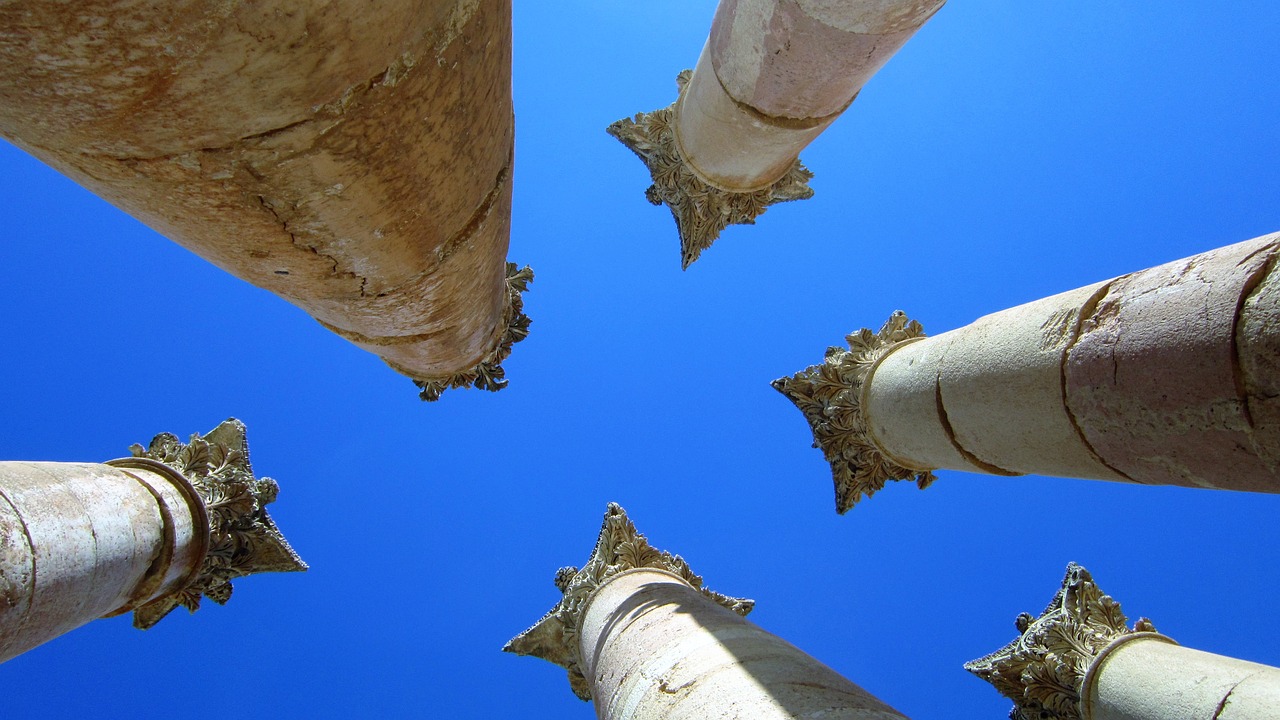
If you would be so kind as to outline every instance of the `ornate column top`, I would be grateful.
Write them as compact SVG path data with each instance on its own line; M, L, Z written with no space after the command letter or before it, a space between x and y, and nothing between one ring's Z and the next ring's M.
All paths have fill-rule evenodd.
M864 496L869 497L890 481L914 479L921 490L936 480L931 471L906 468L893 461L870 439L862 409L862 387L876 361L907 340L924 337L922 326L899 310L894 312L877 334L866 328L845 337L850 350L833 347L827 349L823 364L809 367L795 375L774 380L771 385L793 402L809 422L815 439L814 447L820 449L831 466L835 488L837 512L843 515Z
M134 457L151 459L164 464L186 477L204 502L208 515L210 536L209 551L192 583L186 587L151 601L135 610L133 624L140 629L149 629L180 604L193 613L198 609L202 595L219 604L225 604L232 595L231 580L256 573L305 571L307 567L287 542L265 510L265 506L276 499L279 488L273 478L255 478L250 464L244 423L234 418L225 421L204 436L194 433L186 444L169 432L156 435L145 450L139 443L129 447Z
M636 154L648 166L653 182L644 194L652 205L666 204L675 219L681 243L682 268L687 269L718 237L722 230L731 224L754 224L755 218L764 213L769 205L813 197L813 190L807 186L813 174L797 159L784 176L765 189L749 192L734 192L711 185L696 174L681 154L675 134L677 100L671 106L615 121L606 130ZM682 95L693 73L687 69L677 75L678 94Z
M392 368L413 378L421 400L431 402L438 400L446 389L472 387L495 392L504 389L508 384L502 364L510 355L514 344L528 337L531 320L523 311L523 296L535 275L529 266L520 268L516 263L506 262L506 306L501 324L502 331L494 348L474 366L446 377L422 378L394 363L387 361Z
M583 672L578 641L581 613L591 593L610 577L630 569L651 568L672 572L709 599L743 616L750 612L754 604L753 600L725 596L703 587L701 577L695 574L681 557L653 548L617 503L609 503L595 548L584 567L562 567L555 575L555 585L563 594L563 598L537 623L508 642L503 648L505 652L542 658L566 668L571 688L576 695L585 701L591 700L591 691Z
M1016 703L1010 715L1011 720L1081 720L1080 703L1089 669L1103 652L1118 639L1137 634L1156 634L1155 628L1147 618L1139 618L1130 630L1119 603L1101 592L1086 569L1072 562L1068 567L1060 590L1037 619L1024 612L1015 619L1019 637L996 652L964 664L965 669L988 681L1001 693Z

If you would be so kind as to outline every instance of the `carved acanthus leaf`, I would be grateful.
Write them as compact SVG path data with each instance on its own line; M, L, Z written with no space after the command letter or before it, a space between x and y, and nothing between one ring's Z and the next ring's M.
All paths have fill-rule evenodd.
M619 120L608 126L607 131L634 152L648 167L654 184L645 191L646 198L654 205L667 204L676 222L681 242L682 267L686 269L715 241L723 229L732 224L754 224L755 218L764 213L769 205L813 197L813 190L807 186L813 174L797 159L782 177L766 188L751 192L733 192L710 185L695 173L681 155L675 133L677 102L665 108ZM681 95L693 73L689 69L678 74L677 84Z
M1140 618L1130 630L1118 602L1101 592L1086 569L1072 562L1068 567L1061 588L1038 619L1024 612L1015 620L1020 637L996 652L965 664L965 669L988 681L1001 693L1016 703L1010 715L1011 720L1081 720L1080 702L1086 674L1100 653L1117 639L1135 633L1155 633L1155 628L1147 618Z
M590 701L591 692L583 671L578 639L582 611L589 596L608 578L627 570L641 568L661 569L675 574L709 599L743 616L749 613L755 602L751 600L726 596L703 587L702 578L694 573L681 557L653 548L644 536L640 534L619 505L610 503L596 544L590 559L581 569L574 567L562 567L555 576L555 584L564 596L539 622L507 643L503 651L543 658L566 668L572 690L581 699Z
M505 388L509 384L501 365L510 355L514 344L528 337L531 320L523 311L523 294L535 277L530 267L519 268L515 263L507 262L506 267L506 307L501 325L503 329L493 350L472 367L447 377L435 378L414 378L415 385L420 389L420 398L425 401L437 401L444 391L451 388L473 387L496 392Z
M914 480L922 490L936 479L931 471L906 468L893 461L870 439L861 405L861 389L871 368L877 360L904 341L925 336L921 324L908 318L902 311L895 311L877 334L865 328L846 337L849 348L828 347L823 364L809 367L793 376L774 380L771 385L793 402L809 422L815 439L814 447L821 449L831 466L835 488L837 512L844 514L864 496L869 497L891 480Z
M186 477L204 502L209 518L210 543L208 552L195 579L187 586L152 601L134 610L134 626L149 629L179 605L195 613L202 596L224 605L232 594L231 580L256 573L304 571L308 567L292 549L267 513L265 507L276 499L279 487L271 477L255 478L249 460L245 426L237 419L229 419L204 436L194 433L186 444L169 432L156 435L146 449L136 444L130 448L133 455L161 462Z

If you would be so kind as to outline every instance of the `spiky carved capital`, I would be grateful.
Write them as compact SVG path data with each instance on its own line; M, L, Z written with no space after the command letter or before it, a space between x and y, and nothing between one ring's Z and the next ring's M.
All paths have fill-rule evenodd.
M438 400L444 391L451 388L463 388L469 386L494 392L504 389L508 384L502 364L510 355L514 344L528 337L531 320L523 311L522 293L528 290L528 284L534 280L534 273L528 265L522 268L509 261L506 265L506 306L501 326L502 330L493 349L474 366L447 377L433 378L413 378L421 399L430 402ZM400 372L413 376L413 374L392 364Z
M988 681L1001 693L1016 703L1010 715L1011 720L1078 720L1082 717L1080 704L1088 671L1100 654L1119 639L1139 633L1156 633L1149 619L1139 618L1131 630L1118 602L1101 592L1086 569L1072 562L1068 567L1060 590L1038 618L1022 612L1015 621L1020 637L996 652L965 664L965 669Z
M179 605L194 613L198 608L202 595L219 604L226 604L232 593L231 580L256 573L305 571L307 566L290 546L267 513L265 506L277 499L278 485L272 478L255 478L250 464L244 423L230 418L205 435L193 434L186 444L170 433L157 434L146 449L137 444L130 447L133 456L157 461L185 476L203 501L208 515L210 537L209 550L192 582L185 587L155 599L135 610L133 624L140 629L149 629Z
M764 213L770 204L812 198L813 190L807 186L813 174L797 159L782 177L764 189L748 192L732 192L710 184L697 175L681 153L676 135L678 101L668 107L616 121L606 131L632 150L648 167L653 183L646 191L646 198L654 205L666 204L675 218L681 243L682 267L686 269L717 239L722 230L731 224L754 224L755 218ZM692 75L692 70L684 70L677 77L678 93L682 95Z
M820 449L831 466L835 488L837 512L844 514L863 497L869 497L891 480L914 480L922 490L936 479L931 471L903 467L889 458L869 436L861 399L863 386L875 362L906 340L924 337L922 326L917 321L910 321L902 311L895 311L877 334L865 328L845 337L850 349L828 347L823 364L809 367L795 375L774 380L771 385L793 402L809 422L815 439L814 447Z
M653 548L617 504L610 502L594 551L584 567L562 567L555 576L555 584L564 597L536 624L507 643L502 650L519 655L530 655L544 659L566 668L571 688L578 697L586 701L591 700L591 691L583 671L578 639L582 611L590 594L609 578L627 570L645 568L665 570L678 576L709 599L744 617L754 606L753 600L725 596L703 587L701 577L693 573L682 557Z

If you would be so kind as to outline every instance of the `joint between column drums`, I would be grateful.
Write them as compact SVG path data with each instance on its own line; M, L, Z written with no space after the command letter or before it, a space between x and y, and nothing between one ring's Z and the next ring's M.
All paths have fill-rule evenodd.
M1240 350L1239 333L1245 305L1251 295L1277 266L1277 259L1280 254L1280 244L1274 243L1253 254L1266 252L1271 256L1252 274L1244 281L1232 318L1230 355L1231 363L1232 380L1235 387L1243 418L1252 437L1255 425L1249 405L1249 393L1244 377L1244 371L1240 361Z
M727 97L743 112L762 123L772 126L786 129L807 130L822 126L833 122L851 106L861 92L861 87L839 109L824 116L814 117L796 118L770 114L734 96L730 90L721 79L714 60L710 65L714 76Z
M149 493L155 501L161 520L162 546L158 555L148 567L143 577L132 591L127 601L120 607L103 615L103 618L114 617L131 611L148 601L160 588L172 564L177 541L172 514L164 500L157 491L135 474L121 468L121 472L133 479Z
M176 536L173 529L172 515L163 500L149 485L123 468L148 470L166 479L183 497L192 515L193 526L197 536L197 543L193 556L196 560L181 579L174 584L175 588L184 588L192 584L200 574L202 559L208 555L211 539L211 523L205 502L188 477L165 464L152 459L141 457L127 457L109 461L103 464L120 469L148 489L157 500L164 523L164 534L170 561L176 545ZM110 616L133 610L147 602L150 598L139 599L135 594L124 609L113 612ZM149 594L160 588L164 575L160 574L154 588L146 588ZM144 585L151 580L152 568L149 569Z
M21 528L31 558L30 571L30 580L26 599L28 607L32 604L35 598L35 590L37 586L37 565L34 551L35 545L25 519L15 503L4 493L3 488L0 488L0 498L8 505Z
M1072 408L1067 391L1067 365L1070 352L1079 340L1085 321L1093 315L1098 305L1109 292L1112 285L1118 277L1101 284L1080 309L1069 342L1063 347L1059 363L1060 391L1064 410L1068 420L1077 438L1085 449L1095 460L1115 473L1127 482L1142 484L1110 463L1098 453L1086 436Z
M965 460L986 473L1001 476L1020 476L1025 474L1023 473L1004 469L982 460L964 447L957 438L948 416L942 396L940 374L935 377L935 402L940 424L947 438L953 447Z

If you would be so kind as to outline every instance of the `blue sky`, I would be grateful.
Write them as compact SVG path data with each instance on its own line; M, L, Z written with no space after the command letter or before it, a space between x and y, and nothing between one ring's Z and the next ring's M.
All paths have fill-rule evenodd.
M675 73L696 61L715 6L710 0L636 4L517 1L515 12L516 179L511 258L538 272L526 301L533 331L505 364L512 384L505 392L450 391L440 403L420 404L411 383L279 299L219 271L9 146L0 146L3 197L0 458L78 461L113 458L159 431L204 432L233 414L247 422L255 469L281 482L273 515L312 571L240 580L229 605L171 617L144 634L121 618L98 621L0 666L0 696L10 717L121 717L232 711L238 718L303 717L592 718L555 666L498 650L556 602L555 568L586 561L607 501L619 501L656 546L683 555L716 591L757 599L753 618L914 718L1003 718L1009 703L960 666L1012 639L1015 614L1044 607L1069 560L1086 565L1106 592L1187 646L1280 666L1273 600L1280 592L1280 497L1034 477L1000 478L945 472L927 492L901 483L837 517L828 472L801 416L768 382L819 360L825 347L901 308L935 334L1005 307L1280 229L1280 85L1275 78L1276 3L950 3L870 83L850 110L803 154L817 197L772 209L753 227L733 227L683 274L669 213L644 202L647 172L604 128L617 118L671 102Z

